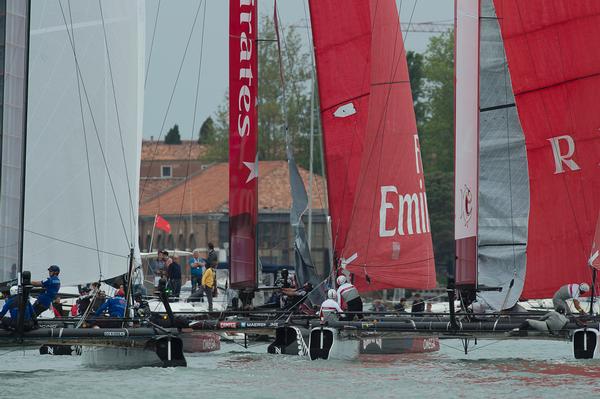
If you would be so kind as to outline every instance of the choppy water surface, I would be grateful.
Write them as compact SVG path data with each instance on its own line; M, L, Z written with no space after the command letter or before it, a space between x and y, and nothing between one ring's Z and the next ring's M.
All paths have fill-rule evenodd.
M463 355L458 341L443 341L441 351L437 353L396 356L376 356L352 362L312 361L297 357L267 355L265 345L255 346L246 350L236 345L224 344L222 350L216 353L187 355L188 368L144 368L128 370L98 370L81 367L79 357L61 357L41 356L32 350L10 352L0 348L0 398L26 398L40 395L45 398L90 398L103 397L158 398L193 397L224 398L278 398L286 396L293 398L362 398L470 397L487 398L551 398L566 394L587 397L600 397L600 361L579 361L572 358L570 344L558 342L508 341L497 342L482 341L467 355Z

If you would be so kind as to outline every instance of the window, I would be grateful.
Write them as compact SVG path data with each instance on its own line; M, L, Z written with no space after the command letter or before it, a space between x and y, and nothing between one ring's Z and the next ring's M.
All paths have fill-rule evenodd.
M163 165L162 167L161 165L161 177L165 178L169 178L172 177L172 167Z

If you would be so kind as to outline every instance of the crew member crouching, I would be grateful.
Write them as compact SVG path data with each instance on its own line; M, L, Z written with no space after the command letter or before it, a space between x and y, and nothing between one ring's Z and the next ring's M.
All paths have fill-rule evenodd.
M0 313L1 327L7 330L17 330L18 326L19 309L18 292L18 287L13 285L10 289L10 296L6 301ZM23 331L28 331L34 328L34 319L33 321L34 309L27 297L25 304ZM10 314L10 318L4 316L8 311Z
M337 300L337 292L333 289L329 289L327 293L327 298L322 304L319 312L319 316L321 321L334 321L338 319L337 316L343 316L343 312L336 300Z
M338 302L341 308L351 313L340 319L343 320L352 320L356 314L360 320L364 316L353 312L363 312L363 305L362 300L355 286L348 282L344 275L337 277L336 281L338 285L337 294Z

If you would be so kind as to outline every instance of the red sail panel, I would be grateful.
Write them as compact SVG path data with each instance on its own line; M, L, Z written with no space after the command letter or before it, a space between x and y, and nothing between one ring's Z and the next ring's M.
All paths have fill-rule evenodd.
M436 285L433 253L423 171L404 46L396 6L394 0L372 0L370 6L372 32L371 49L371 90L364 149L350 227L342 256L348 262L347 269L355 275L354 282L359 290L364 291L402 287L416 289L431 289Z
M257 181L258 177L257 146L258 118L256 105L257 101L258 71L258 53L256 45L258 11L254 0L230 1L229 74L229 114L230 118L229 163L229 221L230 243L230 282L232 288L250 288L256 286L257 270L256 228L258 209Z
M589 244L592 240L600 202L600 113L597 109L600 80L600 2L596 0L567 1L563 0L494 0L503 38L519 116L525 137L530 181L530 206L526 277L523 298L550 298L558 288L564 284L589 280Z
M317 72L327 180L329 209L332 222L332 233L334 252L339 255L344 247L352 210L359 171L367 120L370 85L370 69L369 65L371 38L371 31L368 0L309 0Z
M600 210L597 219L595 233L590 253L590 257L588 262L590 266L596 269L600 270Z

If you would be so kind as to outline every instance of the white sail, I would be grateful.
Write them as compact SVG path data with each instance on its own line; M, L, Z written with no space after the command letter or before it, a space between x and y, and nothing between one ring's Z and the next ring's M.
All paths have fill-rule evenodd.
M33 0L32 4L25 206L24 269L31 270L34 278L43 277L49 264L60 265L63 285L83 283L116 276L127 271L129 251L132 245L137 249L138 182L140 161L143 109L144 55L144 5L142 1L103 0L51 1Z

